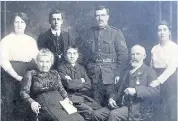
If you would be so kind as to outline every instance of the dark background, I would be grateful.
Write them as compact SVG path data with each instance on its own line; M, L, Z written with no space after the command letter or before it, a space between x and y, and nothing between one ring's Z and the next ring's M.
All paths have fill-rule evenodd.
M46 31L50 26L48 20L48 16L50 11L54 9L58 9L65 12L65 19L63 29L67 31L70 30L72 31L72 35L79 40L85 40L85 35L88 29L93 26L94 22L94 8L98 5L102 5L107 6L110 10L110 17L109 24L120 29L123 33L126 39L126 42L129 48L134 44L141 44L146 48L147 52L147 58L146 63L148 64L150 60L150 51L152 47L156 44L157 40L157 25L161 19L172 23L172 40L176 42L177 38L177 2L155 2L157 1L151 2L152 1L147 2L143 1L135 2L136 1L131 2L113 1L115 2L101 1L71 1L69 2L65 1L56 2L58 1L53 2L49 1L28 1L30 2L23 1L15 2L7 1L9 2L1 2L1 37L3 37L11 32L12 28L10 24L10 19L13 14L21 11L27 13L31 22L27 29L26 33L36 39L37 39L39 34ZM170 10L172 7L172 15Z

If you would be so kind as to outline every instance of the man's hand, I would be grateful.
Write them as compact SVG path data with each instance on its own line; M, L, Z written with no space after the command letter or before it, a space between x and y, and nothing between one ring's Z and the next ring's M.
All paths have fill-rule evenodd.
M82 83L86 82L85 81L85 79L83 78L81 78Z
M71 100L70 100L67 96L64 100L70 103L71 104L73 104Z
M156 87L160 85L160 82L157 80L155 80L151 82L150 85L152 87Z
M114 108L118 107L114 99L110 98L109 101L108 105L112 108Z
M136 89L134 88L127 88L123 91L128 95L134 96L136 93Z
M115 79L115 83L116 85L119 81L120 77L118 76L116 76Z
M31 103L31 108L34 113L38 114L39 112L39 108L40 110L41 106L37 101L36 103L35 101Z
M70 76L66 75L65 77L66 79L71 81L72 80Z

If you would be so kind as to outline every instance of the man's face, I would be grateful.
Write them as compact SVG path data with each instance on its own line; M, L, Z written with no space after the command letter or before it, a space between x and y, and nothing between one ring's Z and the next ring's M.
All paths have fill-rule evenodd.
M67 51L66 56L67 61L71 64L75 64L79 56L78 50L73 48L69 48Z
M61 28L61 26L63 23L62 15L59 13L55 13L57 14L52 14L50 22L51 26L52 29L56 30L60 30Z
M97 23L99 27L103 28L108 25L109 15L107 13L106 9L101 9L103 10L96 10L95 15Z
M164 41L169 40L170 32L169 28L165 25L159 25L158 28L158 36L159 40Z
M52 63L51 56L40 56L37 60L37 66L40 72L48 72L50 69L52 65Z
M145 60L146 55L144 51L143 52L143 48L136 46L134 47L132 47L131 50L131 65L134 67L136 67L140 65L140 63L143 63L144 58Z

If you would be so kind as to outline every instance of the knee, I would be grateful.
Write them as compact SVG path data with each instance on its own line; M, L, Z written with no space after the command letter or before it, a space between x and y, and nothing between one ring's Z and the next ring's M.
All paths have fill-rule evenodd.
M117 112L114 110L113 109L110 113L110 116L108 117L117 118L118 116L118 112Z
M106 118L107 117L102 114L104 113L99 110L95 110L93 113L93 119L96 121L104 121Z

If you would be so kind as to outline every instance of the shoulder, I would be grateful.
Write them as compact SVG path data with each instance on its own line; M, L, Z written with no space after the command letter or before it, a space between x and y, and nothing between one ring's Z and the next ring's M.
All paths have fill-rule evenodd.
M116 27L110 26L111 30L118 33L122 33L121 30Z
M51 34L52 34L50 29L40 34L39 37L45 37Z
M158 51L159 44L156 45L152 47L154 48L151 49L151 53L154 53L157 49Z
M175 42L171 41L170 42L170 47L176 49L178 48L178 46Z
M3 38L0 42L1 43L8 42L9 41L13 41L13 40L15 36L16 35L12 33L8 35Z
M56 75L59 73L55 70L50 70L50 73Z

